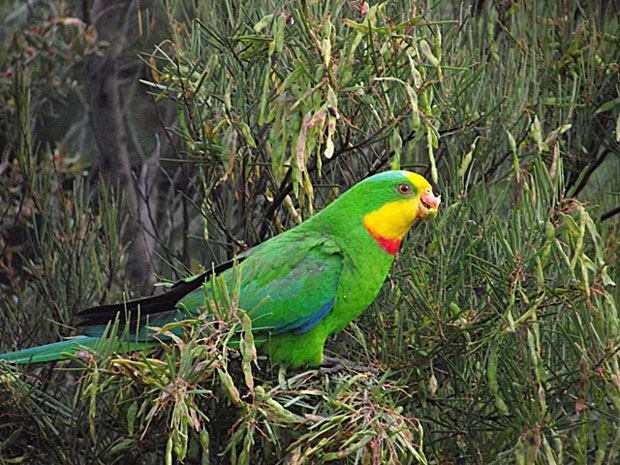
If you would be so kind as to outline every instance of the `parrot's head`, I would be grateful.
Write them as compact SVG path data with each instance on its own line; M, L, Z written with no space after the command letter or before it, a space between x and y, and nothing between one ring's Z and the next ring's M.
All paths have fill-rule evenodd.
M441 198L434 195L430 183L422 176L412 172L399 170L381 173L367 178L352 189L359 188L364 200L365 210L362 214L363 226L380 245L390 253L395 253L402 238L416 220L435 217Z

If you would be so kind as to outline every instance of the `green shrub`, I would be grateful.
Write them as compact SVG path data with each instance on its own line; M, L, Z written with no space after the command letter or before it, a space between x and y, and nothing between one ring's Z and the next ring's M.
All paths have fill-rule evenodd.
M169 37L142 58L149 75L142 82L156 100L174 103L178 117L169 134L182 148L174 160L160 160L166 189L158 189L157 236L165 276L180 273L181 255L192 254L186 270L199 271L296 224L321 208L340 191L372 172L399 167L416 170L434 181L443 199L439 216L410 232L380 296L364 315L328 342L327 351L373 366L379 374L345 372L333 375L277 370L255 352L248 320L237 306L234 289L206 315L180 323L187 331L152 353L113 354L105 337L95 355L51 366L0 367L0 463L324 463L616 463L620 449L620 367L618 361L618 215L613 215L619 195L617 66L620 60L619 25L611 4L579 5L569 2L491 2L469 5L447 1L424 5L401 1L378 4L330 2L168 2L151 12L142 4L135 20L142 35L165 23ZM19 62L13 73L0 75L9 106L1 123L7 140L0 181L3 189L0 347L7 350L52 341L71 333L70 323L76 310L122 297L127 256L123 236L123 203L102 188L87 188L81 180L86 160L65 155L61 143L54 150L38 143L41 122L37 112L48 85L31 63ZM235 331L245 338L239 350L228 349L224 341Z

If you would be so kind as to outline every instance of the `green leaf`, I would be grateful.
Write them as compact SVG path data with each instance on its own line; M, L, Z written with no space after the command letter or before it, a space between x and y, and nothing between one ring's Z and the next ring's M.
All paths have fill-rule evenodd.
M608 111L617 107L620 107L620 97L613 99L606 102L601 105L595 112L595 114L597 114Z

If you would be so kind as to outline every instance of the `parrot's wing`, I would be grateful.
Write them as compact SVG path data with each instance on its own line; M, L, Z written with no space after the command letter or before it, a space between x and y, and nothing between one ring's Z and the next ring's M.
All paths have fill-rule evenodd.
M300 334L310 330L334 307L340 277L343 269L344 258L341 248L330 238L322 235L305 232L292 235L277 236L277 240L268 241L255 248L241 264L241 289L238 305L248 312L253 322L253 332L267 331L276 334L290 331ZM180 301L178 306L185 307L190 311L206 304L204 291L199 289ZM235 287L230 274L226 274L229 288Z
M305 236L304 238L285 242L270 253L253 263L251 259L242 265L249 269L249 280L243 291L247 299L246 306L256 328L272 328L270 331L276 334L289 331L299 334L306 332L316 325L334 306L337 294L338 286L344 263L344 257L341 249L332 239L321 236ZM305 242L304 247L300 248L301 242Z

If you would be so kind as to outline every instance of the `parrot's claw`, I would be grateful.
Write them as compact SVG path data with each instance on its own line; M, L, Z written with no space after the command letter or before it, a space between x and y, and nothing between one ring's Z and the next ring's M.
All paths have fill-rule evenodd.
M343 358L335 357L324 355L323 357L323 361L319 370L320 375L332 374L340 371L344 369L350 369L355 371L370 372L375 375L379 372L374 368L359 364Z

